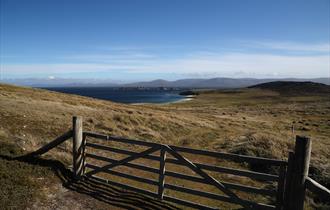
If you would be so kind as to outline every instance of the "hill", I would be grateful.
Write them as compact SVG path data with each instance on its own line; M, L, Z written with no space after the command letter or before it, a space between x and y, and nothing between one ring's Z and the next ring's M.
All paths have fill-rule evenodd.
M304 82L284 81L274 81L276 82L271 82L259 84L257 85L251 86L248 88L257 88L269 90L279 92L279 93L289 95L287 94L296 95L305 95L326 94L330 94L330 86L324 84L312 82Z
M74 95L60 93L39 89L0 84L0 187L6 196L0 196L0 205L19 208L46 209L59 203L65 205L78 205L82 210L96 205L100 209L110 208L117 209L90 197L63 187L63 177L57 178L59 171L54 166L54 160L61 160L56 165L68 167L71 163L71 143L67 142L49 153L43 162L25 162L9 161L7 156L22 154L33 151L62 134L71 128L72 116L79 115L84 118L84 130L162 143L195 148L280 159L286 159L288 152L293 146L292 138L295 134L312 136L313 145L311 169L313 178L325 185L330 187L330 167L328 163L330 156L329 140L330 134L330 103L328 94L307 95L303 97L297 96L289 96L283 97L275 92L257 88L226 91L216 91L202 92L193 100L181 103L158 105L128 105ZM212 164L227 167L254 168L249 165L227 162L220 160L213 160ZM236 181L243 185L255 184L254 181L229 176L230 181ZM227 209L232 207L225 204L219 204L219 208ZM205 204L208 200L198 200ZM138 206L139 202L131 204ZM39 203L42 199L46 203ZM294 135L291 127L294 126ZM50 162L52 165L44 164Z
M17 79L7 79L1 81L5 83L12 84L35 87L102 87L167 87L190 88L237 88L246 87L263 83L275 81L308 81L326 84L330 86L330 78L322 78L300 79L294 78L272 79L238 78L234 78L216 77L218 78L202 79L182 79L173 81L169 81L161 79L154 80L150 81L129 83L125 83L122 81L116 81L108 79L77 79L55 78L44 78L46 79L39 78Z
M161 80L161 79L149 81L124 84L123 86L136 87L169 87L190 88L207 88L214 87L212 88L221 87L234 87L232 86L239 87L236 82L236 84L235 85L234 81L240 81L244 79L217 78L213 78L211 79L182 79L173 81ZM245 80L241 82L245 84Z
M137 87L169 87L192 88L223 88L221 89L230 88L239 88L246 87L259 84L276 81L278 80L283 81L309 81L327 84L330 85L330 80L327 78L303 79L290 78L278 79L266 79L244 78L229 78L217 77L219 78L203 79L182 79L174 81L160 80L156 80L144 82L140 82L127 84L123 84L122 86Z

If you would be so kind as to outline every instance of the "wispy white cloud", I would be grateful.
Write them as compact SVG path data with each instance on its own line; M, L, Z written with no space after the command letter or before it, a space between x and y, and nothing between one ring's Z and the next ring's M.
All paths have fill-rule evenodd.
M152 54L144 53L134 53L116 54L105 53L103 54L87 54L71 55L63 57L64 59L68 60L83 61L91 61L95 62L100 61L104 62L106 61L110 61L114 62L119 60L122 61L137 60L141 60L155 58L156 56Z
M142 62L138 63L114 63L98 64L92 63L48 64L11 65L2 65L4 73L17 74L38 74L42 73L53 74L64 74L82 72L80 73L105 72L109 73L121 71L144 74L153 73L161 73L194 75L209 75L218 76L241 77L329 77L330 62L328 55L306 56L289 56L279 55L253 54L234 53L230 54L210 54L190 56L174 59L146 59Z
M269 41L250 41L248 42L244 42L247 47L253 48L257 48L271 50L281 50L289 52L294 51L292 52L309 53L329 53L330 49L330 44L329 42L319 43L307 43L289 42Z
M46 73L54 74L58 73L59 74L64 73L91 72L96 71L119 70L134 68L132 66L128 65L117 65L105 64L83 63L63 63L61 64L6 64L2 65L2 68L4 73L16 74L22 73L23 74L31 73L29 74L36 74L43 73L48 72Z
M182 45L173 45L165 44L167 45L161 44L156 44L152 45L146 45L140 46L142 45L119 46L113 45L115 46L95 46L91 48L95 48L99 50L111 52L114 51L125 52L129 51L130 52L142 51L147 50L157 50L172 49L176 49L185 47Z
M113 73L117 74L121 72L125 73L144 74L146 75L155 73L184 75L198 77L211 77L215 76L238 77L326 77L330 77L330 70L329 43L313 44L307 44L288 42L249 42L248 45L244 45L245 49L241 52L225 51L218 52L214 50L202 50L185 53L179 53L175 56L162 57L159 53L140 50L141 51L135 51L128 47L124 47L118 52L110 52L68 55L56 58L60 61L52 64L43 64L39 63L31 64L0 64L4 76L9 75L34 75L38 74L57 75L67 75L81 73L98 73L103 72L109 74ZM278 49L288 52L305 52L303 53L281 53L271 50ZM264 51L254 51L253 48L258 48L266 50Z
M195 57L195 56L158 63L145 67L142 71L153 71L155 70L165 72L179 72L183 74L199 73L200 74L211 74L219 76L242 77L248 76L253 77L314 77L329 76L330 62L328 55L310 56L290 56L278 55L254 54L232 53L233 54L208 55Z

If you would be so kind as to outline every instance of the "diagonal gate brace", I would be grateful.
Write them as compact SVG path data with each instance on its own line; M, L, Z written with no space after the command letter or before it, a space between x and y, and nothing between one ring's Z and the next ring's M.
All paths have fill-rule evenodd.
M142 157L146 156L151 153L155 152L160 149L160 146L154 146L156 147L152 147L140 153L135 154L126 158L122 159L117 162L103 166L103 167L96 169L85 174L86 176L90 176L95 175L95 174L103 171L108 170L115 167L129 162L139 158L144 158Z
M164 145L167 151L177 159L185 164L192 170L202 177L210 183L217 187L219 189L232 199L236 201L237 203L241 205L246 209L252 209L252 207L248 204L243 201L234 193L225 186L220 182L211 176L209 175L193 163L174 150L169 146L168 145Z

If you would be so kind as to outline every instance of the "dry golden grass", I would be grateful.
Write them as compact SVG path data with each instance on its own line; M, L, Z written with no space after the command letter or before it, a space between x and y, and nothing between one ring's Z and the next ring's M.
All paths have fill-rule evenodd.
M330 167L329 163L330 155L330 101L327 95L303 96L287 96L271 91L252 89L246 89L230 91L209 91L203 92L191 101L180 103L157 105L127 105L73 95L57 93L43 90L5 85L0 85L0 141L14 143L27 152L34 150L70 129L73 114L83 116L84 120L84 130L133 138L168 144L219 151L232 152L250 155L281 159L286 159L289 149L293 147L294 141L294 135L306 135L311 137L313 142L312 157L312 170L318 180L329 187ZM65 162L70 164L70 145L67 143L51 153L54 158L58 158ZM247 179L239 179L235 177L220 177L234 180L242 184L257 185L261 183ZM223 161L205 160L220 165L246 168L247 166ZM242 194L246 198L253 197L259 201L265 198ZM229 208L227 204L220 203L218 207ZM203 203L208 203L208 200L197 200ZM295 130L292 134L292 125L294 125ZM126 171L131 172L126 167Z

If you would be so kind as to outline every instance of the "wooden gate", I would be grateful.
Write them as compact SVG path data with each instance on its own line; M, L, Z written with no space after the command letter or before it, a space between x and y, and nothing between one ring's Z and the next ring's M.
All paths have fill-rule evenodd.
M87 132L83 132L81 128L74 128L74 130L78 130L81 134L74 135L74 140L79 143L74 143L74 162L75 174L78 179L82 176L99 180L112 185L178 204L198 209L218 209L211 205L202 204L179 198L174 195L166 195L165 190L170 190L214 200L216 202L225 202L240 206L246 209L280 209L283 207L284 197L285 178L287 166L286 161L218 152L194 149L149 142ZM264 173L253 171L202 163L190 160L187 156L202 157L198 159L213 158L224 160L229 160L238 163L259 164L277 167L277 174ZM253 180L258 183L265 183L273 188L267 188L242 185L240 184L222 181L215 177L219 173L221 177L224 173L233 176ZM120 182L114 180L116 179L99 176L99 174L107 174L118 177L136 181L147 185L156 186L158 190L154 191L147 190ZM195 189L180 185L180 180L184 181L187 180L194 183L209 185L217 188L218 193L205 191L202 189ZM240 197L240 192L245 193L252 193L261 196L266 196L274 201L270 203L262 203ZM158 178L152 179L141 176L137 176L135 172L128 173L124 171L113 170L121 166L128 167L137 171L143 171L156 174ZM158 168L134 162L141 159L157 162ZM193 175L182 173L175 170L176 166L184 166L193 172ZM179 184L167 183L166 178L176 178ZM117 148L112 145L116 142L127 145L123 148ZM121 154L126 156L118 159L111 158L112 154ZM125 149L131 147L136 148L141 148L139 152ZM98 165L92 162L94 159L102 162ZM167 164L172 164L171 170L167 170ZM75 122L74 124L80 127L80 123ZM105 151L98 155L97 151Z
M297 136L294 151L289 153L288 161L278 160L227 153L194 149L144 141L136 140L82 131L82 117L73 117L73 128L37 150L18 158L31 158L41 155L73 137L73 172L74 178L79 180L83 177L93 179L126 189L181 205L199 209L219 209L214 206L207 205L178 198L176 194L167 195L165 190L170 190L204 198L217 202L228 203L241 206L245 209L266 209L303 210L306 189L307 189L329 203L330 199L330 190L320 184L308 176L309 165L311 152L311 142L309 138ZM105 177L99 177L100 173L108 174L142 183L148 186L155 186L157 190L153 191L143 189ZM256 164L277 167L277 173L263 173L237 168L241 164ZM256 186L244 185L226 181L218 174L240 177L239 182L247 178L260 185ZM136 170L153 174L157 177L153 179L142 176L137 176L123 171L113 170L123 166ZM189 181L196 186L200 184L214 187L217 191L211 192L205 191L204 188L195 189L184 186L183 181ZM270 198L271 202L260 203L255 200L241 197L241 193L251 193L256 196L262 196L266 198ZM218 162L212 162L207 158L214 158L226 163L231 161L237 163L234 167L219 166ZM156 162L158 167L151 167L144 163L133 162L142 159ZM192 171L192 176L177 170L181 165ZM124 148L117 148L112 144L116 142L126 144ZM110 158L114 154L127 155L120 159ZM111 152L110 155L96 154L95 151L104 151ZM207 164L192 160L197 158L199 160L207 160ZM179 179L176 183L170 183L171 178ZM102 165L96 165L93 161L102 161ZM270 188L262 187L262 183L267 183ZM141 151L126 150L133 147L133 149L139 148ZM93 142L92 139L97 139L101 142Z

